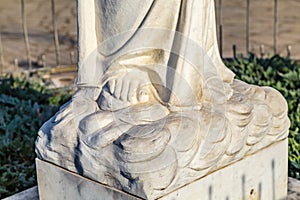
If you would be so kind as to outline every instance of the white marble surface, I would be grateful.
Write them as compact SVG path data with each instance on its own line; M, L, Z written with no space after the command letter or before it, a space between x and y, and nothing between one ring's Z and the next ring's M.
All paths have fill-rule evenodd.
M180 188L162 197L156 198L162 200L197 200L201 199L218 200L234 200L241 199L245 200L266 199L282 200L286 198L287 194L287 140L275 144L257 153L222 169L220 169L202 178ZM76 199L87 200L93 199L110 200L121 200L128 199L133 200L140 199L131 195L90 180L43 161L36 159L39 185L40 199L45 200L61 199L70 200Z
M296 179L292 178L289 178L288 185L288 196L287 200L299 200L300 198L300 181Z
M296 179L289 177L288 180L288 196L286 200L299 200L300 198L300 181ZM22 192L16 194L4 199L5 200L20 200L20 198L22 199L39 200L38 190L37 186L34 186L34 187Z
M39 199L42 200L136 200L140 199L116 190L112 188L95 182L87 179L78 175L74 173L69 172L59 167L49 163L36 159L37 175L39 194Z
M275 144L251 156L249 156L231 165L217 171L188 185L177 190L166 196L161 198L161 200L196 200L200 199L219 200L235 200L239 199L248 200L268 200L266 199L283 200L287 198L287 174L288 170L287 147L287 140Z
M4 200L39 200L38 188L39 187L35 186L31 188L26 190L13 195L3 199Z
M61 107L60 111L41 127L36 143L36 151L39 158L55 164L83 176L143 198L154 199L165 195L228 165L232 164L241 159L252 155L273 144L287 139L290 122L287 116L287 103L281 94L273 88L253 86L234 79L234 74L223 64L219 54L216 36L214 1L210 0L121 0L78 0L79 66L77 85L78 89L70 102Z

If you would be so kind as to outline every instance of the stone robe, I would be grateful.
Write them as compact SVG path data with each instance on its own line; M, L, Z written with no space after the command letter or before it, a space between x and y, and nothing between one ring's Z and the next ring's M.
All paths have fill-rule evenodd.
M95 18L96 36L98 53L96 64L92 66L82 58L77 83L79 85L86 85L99 87L104 85L106 80L101 79L109 67L117 62L122 65L131 65L147 67L156 72L159 76L161 82L159 84L171 91L170 97L166 96L162 97L164 101L168 101L175 106L192 106L201 103L203 96L224 102L226 97L230 95L230 90L227 85L233 81L234 74L224 66L219 56L216 35L216 30L214 6L214 1L210 0L191 0L187 1L175 0L170 1L150 0L124 0L120 1L116 0L107 0L109 1L95 0ZM209 87L210 80L224 87L214 88L210 88L210 91L216 90L213 98L211 92L202 94L202 87ZM164 94L167 92L160 92Z

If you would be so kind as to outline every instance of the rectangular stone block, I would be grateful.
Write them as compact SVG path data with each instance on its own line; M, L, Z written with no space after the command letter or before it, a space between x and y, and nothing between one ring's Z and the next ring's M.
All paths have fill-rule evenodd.
M288 154L287 149L288 141L284 140L275 144L222 169L208 175L196 181L176 190L165 196L158 199L163 200L197 200L201 199L218 200L260 200L277 200L286 199L287 193L287 188ZM42 200L64 199L69 200L92 200L96 199L105 200L136 200L140 198L134 196L85 178L54 165L37 159L36 161L38 182L40 198Z

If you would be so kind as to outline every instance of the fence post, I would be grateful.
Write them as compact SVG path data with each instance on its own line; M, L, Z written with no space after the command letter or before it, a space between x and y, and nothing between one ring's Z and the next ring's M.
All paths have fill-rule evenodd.
M232 46L233 52L233 58L237 58L237 53L236 52L237 48L235 44Z
M219 49L221 58L223 58L223 32L222 17L222 0L219 0L219 20L218 18L219 24Z
M70 58L71 64L74 64L75 62L75 55L74 51L71 51L70 54Z
M58 34L56 19L55 4L55 0L51 0L51 7L52 15L53 31L55 44L56 60L56 65L59 65L60 63L60 50Z
M24 39L26 50L28 66L29 66L29 70L33 69L32 68L32 64L30 48L28 36L27 21L25 10L25 4L24 0L21 0L21 12L23 28L24 35Z
M45 68L46 66L46 55L43 54L41 58L42 60L42 67Z
M263 44L261 44L259 50L260 48L260 54L261 58L264 58L265 54L265 49Z
M292 47L293 46L289 45L287 47L287 57L290 58L291 57Z
M247 4L246 17L246 52L248 55L249 51L250 35L250 0L247 0Z
M4 60L3 49L2 42L1 31L2 31L0 27L0 76L4 71Z
M273 43L274 47L273 47L274 49L274 54L277 54L277 39L278 23L278 0L274 0L274 37L273 35L274 39L274 45Z
M17 58L15 58L14 61L14 71L16 72L18 70L19 62Z

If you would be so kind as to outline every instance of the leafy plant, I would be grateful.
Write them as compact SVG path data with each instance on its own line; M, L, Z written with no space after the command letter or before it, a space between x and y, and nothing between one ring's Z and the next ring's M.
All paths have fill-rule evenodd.
M34 144L37 132L40 126L58 110L58 106L70 98L70 90L53 90L47 89L43 83L36 80L31 81L25 78L9 77L9 78L0 78L0 198L2 198L30 187L36 184L35 171L35 160Z
M35 160L34 143L37 132L41 125L57 111L59 106L69 99L71 95L71 90L67 89L59 90L50 89L41 81L37 79L33 80L29 80L25 78L13 77L8 77L4 78L0 78L0 199L30 187L36 184L35 169L34 158ZM224 61L227 66L234 71L236 77L251 84L274 87L284 95L288 102L289 112L289 116L291 123L289 138L289 176L296 178L300 180L300 136L299 132L300 124L300 65L297 61L287 58L276 56L264 59L258 58L254 54L250 54L248 58L240 57L236 59L227 59Z
M300 180L300 134L299 130L300 126L300 63L294 60L276 55L272 57L263 59L257 57L253 54L249 54L249 57L239 57L235 59L227 59L223 62L236 74L236 78L244 81L248 83L263 86L269 86L273 87L283 94L286 99L288 103L289 115L291 122L289 137L289 176L296 178Z

